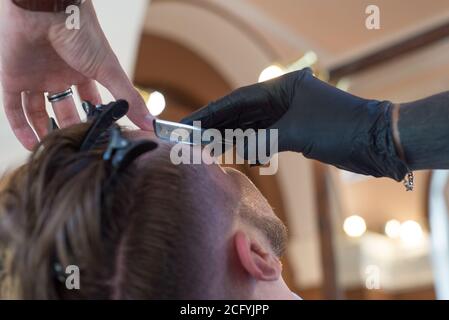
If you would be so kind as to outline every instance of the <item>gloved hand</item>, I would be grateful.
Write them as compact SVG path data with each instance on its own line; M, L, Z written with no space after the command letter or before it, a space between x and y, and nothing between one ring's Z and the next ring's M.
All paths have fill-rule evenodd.
M289 151L302 152L304 156L354 172L379 177L390 177L398 181L402 180L408 170L407 165L397 156L391 126L391 115L392 103L363 99L340 90L314 77L310 69L299 70L267 82L256 84L238 89L229 95L214 102L181 121L186 124L191 124L195 121L201 121L202 128L213 128L224 132L224 129L279 129L279 151Z

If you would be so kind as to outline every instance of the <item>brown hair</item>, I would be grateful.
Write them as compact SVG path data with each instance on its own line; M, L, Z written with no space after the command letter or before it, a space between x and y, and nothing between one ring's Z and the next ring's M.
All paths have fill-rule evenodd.
M203 166L174 166L168 159L170 146L161 143L158 149L142 157L123 172L112 187L104 194L105 183L108 179L108 171L102 158L106 145L82 154L79 149L88 128L88 124L81 124L70 128L57 131L48 136L34 152L28 162L9 177L4 189L0 191L0 247L1 286L9 290L2 298L52 299L195 299L220 297L215 283L221 283L219 269L224 268L226 239L216 236L218 231L224 232L230 225L229 215L220 214L225 210L231 212L235 210L225 190L219 190L219 185L211 185L207 178L208 172ZM54 270L58 266L77 265L81 271L81 290L67 290L64 283L59 280Z

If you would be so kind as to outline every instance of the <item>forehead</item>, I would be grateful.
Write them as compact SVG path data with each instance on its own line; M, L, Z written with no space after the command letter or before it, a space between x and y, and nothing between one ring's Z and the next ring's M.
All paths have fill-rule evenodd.
M233 199L240 202L240 204L250 210L260 214L275 215L271 207L265 198L248 177L238 170L229 167L223 168L215 163L210 165L202 165L207 173L207 178L212 184L219 185L221 190L225 190L231 194ZM158 140L153 131L134 130L127 132L127 136L132 139L147 139ZM206 175L202 178L206 179Z
M131 139L135 140L142 139L149 139L153 140L158 138L156 136L154 132L154 131L133 130L128 130L130 131L126 131L126 136Z

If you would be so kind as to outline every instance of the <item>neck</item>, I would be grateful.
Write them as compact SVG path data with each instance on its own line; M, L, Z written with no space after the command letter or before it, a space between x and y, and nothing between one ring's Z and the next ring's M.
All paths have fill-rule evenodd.
M282 277L275 281L259 282L255 287L252 299L263 300L292 300L296 299L295 295L291 292L284 280L283 281Z

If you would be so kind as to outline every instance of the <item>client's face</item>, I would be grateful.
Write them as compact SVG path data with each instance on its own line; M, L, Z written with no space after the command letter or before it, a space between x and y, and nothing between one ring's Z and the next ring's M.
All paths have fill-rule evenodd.
M231 230L224 231L223 238L228 238L233 252L229 260L235 261L231 276L231 283L236 283L236 289L246 293L242 297L252 298L289 299L294 298L281 276L282 266L279 259L284 252L286 246L287 236L286 228L275 214L267 201L251 181L243 173L231 168L224 168L215 164L210 165L202 165L204 173L199 178L201 185L207 185L210 194L196 195L200 197L214 197L214 192L226 192L226 199L233 204L233 210L223 205L225 209L213 208L218 212L214 214L219 214L233 221ZM155 139L154 134L150 132L136 131L129 134L137 139ZM216 206L220 206L217 201Z
M287 238L286 228L282 222L276 215L266 199L248 177L241 172L235 169L227 167L223 167L217 164L203 165L209 175L202 177L201 183L205 183L210 185L212 189L226 190L229 199L232 199L237 203L239 208L238 212L234 212L236 224L248 226L248 231L258 232L259 238L264 238L273 249L274 253L280 257L284 252L286 246ZM127 133L134 139L147 139L156 140L157 138L153 132L137 130ZM214 186L220 186L220 188L214 188Z

